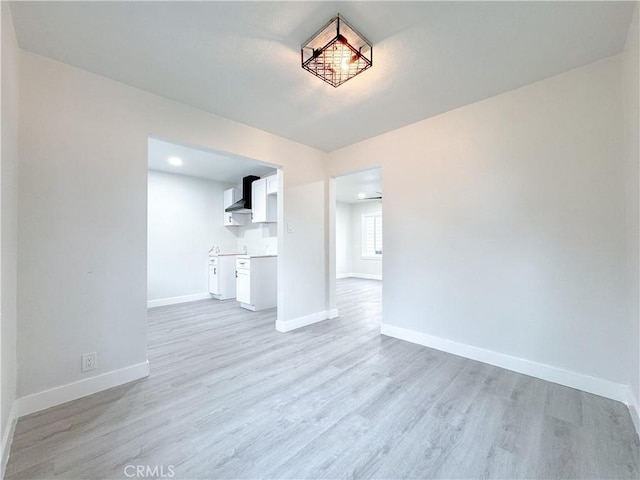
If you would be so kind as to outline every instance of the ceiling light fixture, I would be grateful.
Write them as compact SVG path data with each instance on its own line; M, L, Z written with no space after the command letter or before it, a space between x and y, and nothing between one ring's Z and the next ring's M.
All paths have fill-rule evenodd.
M301 46L302 68L315 75L331 85L337 87L352 78L366 70L372 66L372 44L338 14Z
M359 199L364 199L366 196L366 194L362 192L361 193L357 193L359 194L357 195Z
M182 166L183 164L183 160L178 157L170 157L168 160L169 163L174 166Z

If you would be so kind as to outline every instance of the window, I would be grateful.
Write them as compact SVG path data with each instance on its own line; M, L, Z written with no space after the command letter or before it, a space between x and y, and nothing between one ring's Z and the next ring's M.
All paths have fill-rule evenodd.
M366 214L362 216L362 257L367 258L382 259L382 216L379 212L375 214Z

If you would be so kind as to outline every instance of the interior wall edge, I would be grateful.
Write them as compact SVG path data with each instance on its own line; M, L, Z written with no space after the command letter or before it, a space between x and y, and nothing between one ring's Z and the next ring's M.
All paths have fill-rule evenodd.
M630 389L628 385L616 383L611 381L571 371L521 358L434 336L421 332L383 323L381 327L381 334L474 360L523 374L621 402L630 406Z
M8 2L2 2L0 7L1 83L0 103L1 107L0 159L0 301L0 435L2 435L0 447L0 474L4 478L4 469L7 462L15 428L15 404L17 388L17 330L18 326L17 299L18 270L17 265L18 245L18 193L17 189L20 154L18 146L18 127L20 111L19 94L21 78L19 72L20 49L17 40L12 13Z
M640 405L637 398L635 396L633 389L630 384L628 387L628 392L626 404L627 404L634 427L637 435L640 437Z

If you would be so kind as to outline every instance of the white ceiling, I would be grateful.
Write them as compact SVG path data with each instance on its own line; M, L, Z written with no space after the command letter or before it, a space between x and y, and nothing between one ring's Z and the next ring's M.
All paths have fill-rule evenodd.
M276 171L274 168L262 165L255 161L236 156L222 155L199 149L180 145L157 139L149 139L148 146L149 169L208 179L230 184L239 184L244 176L249 175L266 176ZM177 157L182 160L183 165L179 166L170 165L168 158Z
M364 200L358 199L358 194L363 193L368 197L373 196L379 196L379 192L382 192L382 168L375 168L359 172L342 176L336 178L336 199L338 202L353 203L358 203Z
M364 139L533 82L620 52L623 47L635 2L524 2L42 2L12 2L11 6L19 43L22 48L326 151L330 151ZM339 11L374 44L374 67L335 90L300 67L300 44Z

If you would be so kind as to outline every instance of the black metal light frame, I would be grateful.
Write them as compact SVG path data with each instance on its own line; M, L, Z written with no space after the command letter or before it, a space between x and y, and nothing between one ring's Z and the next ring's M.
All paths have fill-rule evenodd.
M347 81L368 69L373 65L373 45L338 13L301 46L301 67L334 87L341 85ZM330 39L326 42L322 40L318 49L318 41L321 37ZM332 32L335 27L335 36Z

